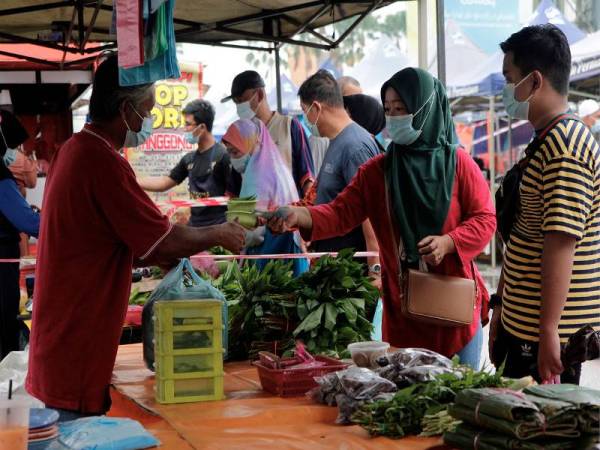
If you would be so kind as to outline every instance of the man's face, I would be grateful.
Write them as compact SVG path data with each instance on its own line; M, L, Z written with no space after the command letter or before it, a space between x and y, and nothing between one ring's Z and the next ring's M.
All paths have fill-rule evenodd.
M206 124L199 124L197 123L193 114L184 114L185 126L185 131L190 132L195 136L199 136L203 133L206 128Z
M503 74L506 80L507 84L514 83L512 84L518 85L515 89L515 99L519 101L524 101L532 95L534 89L535 77L534 73L529 74L528 78L524 80L525 76L521 72L521 71L514 63L514 56L512 52L509 52L504 55L503 66ZM523 82L519 85L522 80Z
M238 97L233 97L234 104L239 104L244 103L248 101L250 102L250 106L255 112L258 107L262 96L261 95L260 88L256 88L252 89L247 89Z
M125 102L122 107L123 109L123 114L127 123L132 131L139 132L142 128L143 119L145 118L152 117L151 112L155 104L155 94L153 88L145 100L143 100L138 106L134 105L130 102Z

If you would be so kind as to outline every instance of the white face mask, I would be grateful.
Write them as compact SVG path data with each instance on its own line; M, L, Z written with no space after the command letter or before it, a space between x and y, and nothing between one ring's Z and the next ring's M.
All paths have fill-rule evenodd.
M239 158L231 158L231 163L233 168L240 174L244 174L244 173L246 169L250 158L250 154L247 154Z
M247 101L242 103L236 104L236 107L239 118L243 120L244 119L250 120L256 116L256 112L252 109L251 105L251 101L254 99L258 92L254 92L256 93Z

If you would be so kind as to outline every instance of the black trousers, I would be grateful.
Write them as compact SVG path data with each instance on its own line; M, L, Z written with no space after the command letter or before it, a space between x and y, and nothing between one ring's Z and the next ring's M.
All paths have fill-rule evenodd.
M20 293L19 286L19 263L0 263L0 360L4 358L9 352L19 350L19 323L17 319L19 312ZM18 243L0 243L0 259L14 259L20 257L19 247Z
M504 376L512 378L519 378L527 376L532 376L539 384L541 381L538 370L537 360L539 343L523 340L507 332L500 322L496 339L493 346L493 354L490 355L497 369L505 360ZM579 384L581 373L581 363L566 369L561 375L561 383Z

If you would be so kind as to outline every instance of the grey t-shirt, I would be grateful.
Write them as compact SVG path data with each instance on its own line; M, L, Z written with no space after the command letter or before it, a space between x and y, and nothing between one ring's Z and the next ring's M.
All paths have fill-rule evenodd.
M355 175L359 167L372 158L379 154L379 149L374 139L367 131L357 124L353 122L338 134L335 138L331 140L320 169L317 180L317 193L316 204L325 204L331 201L348 186ZM348 234L340 237L313 242L313 250L319 252L337 251L347 248L353 248L357 251L367 250L361 225Z

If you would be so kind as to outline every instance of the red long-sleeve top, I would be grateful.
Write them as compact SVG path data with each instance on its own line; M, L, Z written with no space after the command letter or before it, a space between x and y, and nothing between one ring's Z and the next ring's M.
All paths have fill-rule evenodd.
M409 319L402 314L399 279L399 264L395 247L400 237L397 226L392 226L386 209L386 190L384 176L384 154L372 159L360 168L350 185L331 203L309 208L313 223L312 234L305 237L311 240L321 240L344 234L355 228L368 218L371 222L378 240L382 270L383 300L384 309L383 322L383 339L396 347L420 347L427 348L447 356L452 356L462 349L472 339L481 321L486 322L489 297L482 278L474 261L491 239L496 227L495 212L489 188L480 170L468 153L461 149L457 151L456 173L450 207L442 232L451 236L455 244L456 253L447 255L439 266L430 268L430 272L472 279L476 280L478 296L472 325L457 327L445 327L422 323Z

